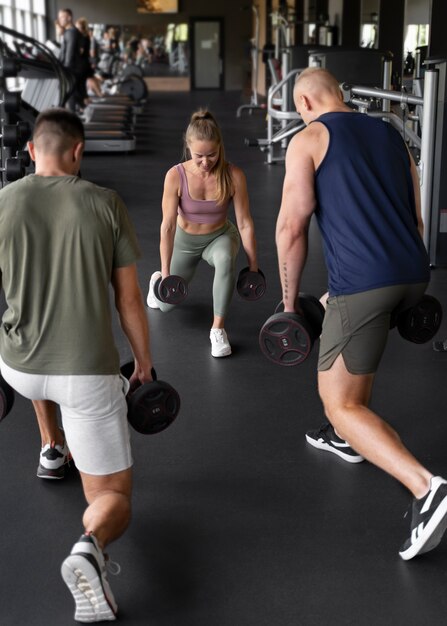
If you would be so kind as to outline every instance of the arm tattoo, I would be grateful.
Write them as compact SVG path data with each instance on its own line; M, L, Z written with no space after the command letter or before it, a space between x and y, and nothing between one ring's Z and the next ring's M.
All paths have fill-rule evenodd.
M287 266L286 262L284 262L282 267L283 279L283 285L284 285L283 289L284 293L283 292L284 300L284 304L288 299L288 283Z

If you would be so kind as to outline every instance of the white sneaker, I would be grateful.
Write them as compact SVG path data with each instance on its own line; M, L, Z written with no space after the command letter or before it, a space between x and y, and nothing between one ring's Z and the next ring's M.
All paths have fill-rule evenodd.
M107 579L105 556L99 547L94 536L84 534L74 546L70 554L62 564L61 573L64 581L73 595L76 606L74 620L81 622L112 621L116 619L117 605Z
M231 355L232 352L225 329L212 328L210 332L211 349L211 353L213 357L223 357Z
M159 304L157 299L154 293L154 285L157 280L161 277L161 271L157 271L152 274L149 284L149 289L147 297L147 307L154 309L160 309Z
M45 479L64 479L66 468L72 458L66 442L64 441L63 445L58 445L53 442L47 444L43 447L41 449L37 471L37 477Z

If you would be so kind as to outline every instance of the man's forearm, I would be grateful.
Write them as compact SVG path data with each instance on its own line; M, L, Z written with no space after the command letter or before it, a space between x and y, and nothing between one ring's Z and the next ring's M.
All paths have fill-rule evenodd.
M150 352L149 329L145 308L140 294L140 298L136 298L133 302L129 301L125 302L117 302L117 308L122 329L130 344L135 359L143 370L150 370L152 366L152 361Z
M286 312L295 312L295 304L298 297L302 273L304 268L307 256L307 233L302 232L299 236L292 236L288 231L283 231L277 234L277 240L278 258L280 278L282 289L284 308Z

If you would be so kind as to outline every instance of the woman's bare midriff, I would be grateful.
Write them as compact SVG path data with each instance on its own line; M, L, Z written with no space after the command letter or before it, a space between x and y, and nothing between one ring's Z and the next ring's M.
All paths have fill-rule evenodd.
M208 224L192 222L185 220L182 216L178 215L177 220L178 226L188 234L197 235L205 235L210 234L218 230L224 226L227 221L226 219L215 224Z

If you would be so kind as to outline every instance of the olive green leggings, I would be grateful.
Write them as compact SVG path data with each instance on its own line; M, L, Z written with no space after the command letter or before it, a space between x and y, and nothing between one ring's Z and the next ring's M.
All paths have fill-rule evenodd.
M181 276L189 284L201 259L203 259L215 269L213 285L213 308L215 316L225 317L234 291L236 258L240 247L240 238L238 230L229 220L223 227L209 234L203 235L195 235L187 233L177 225L175 234L174 247L170 267L170 274ZM159 301L160 308L164 313L171 310L176 306L168 304Z

